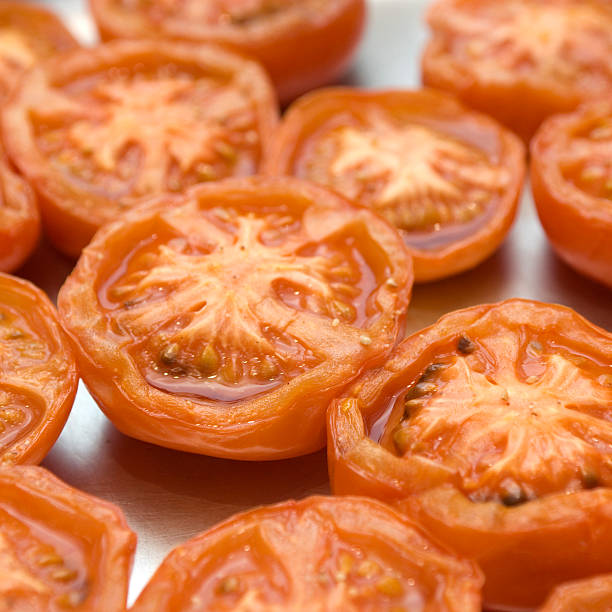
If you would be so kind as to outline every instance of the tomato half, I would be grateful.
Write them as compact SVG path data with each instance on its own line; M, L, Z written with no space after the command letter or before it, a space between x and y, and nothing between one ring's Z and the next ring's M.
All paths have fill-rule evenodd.
M52 13L37 5L22 1L11 1L3 0L0 4L0 99L4 99L13 88L23 73L37 62L61 52L74 49L79 46L77 42L59 19Z
M425 612L480 612L481 575L476 565L458 558L435 542L417 525L382 503L364 498L312 497L298 502L292 501L253 510L233 517L174 550L164 561L133 607L132 612L183 612L200 610L301 611L378 611L421 610Z
M585 105L574 113L552 117L544 123L532 141L531 179L534 198L542 224L555 250L564 261L583 274L612 287L612 97L606 100Z
M77 389L78 378L76 366L68 340L60 326L55 308L43 292L28 282L5 274L0 274L0 464L27 463L37 463L41 461L59 436L70 412Z
M560 585L556 588L546 602L543 607L539 608L539 612L609 612L612 608L612 575L603 575Z
M10 156L40 197L44 228L52 243L62 252L76 257L99 227L123 213L141 198L166 192L178 192L195 184L227 177L255 174L279 116L270 82L259 64L216 46L141 41L111 43L101 47L79 50L49 61L31 71L22 81L3 111L3 135Z
M319 91L305 96L290 107L282 123L271 151L264 164L264 171L270 175L288 174L322 184L353 200L368 206L398 228L414 258L416 282L434 280L469 269L488 257L502 242L514 218L525 172L524 149L516 137L488 118L468 110L448 95L431 90L374 92L342 88Z
M402 341L384 367L365 375L345 398L333 403L328 414L329 460L333 491L342 494L364 494L398 503L441 541L480 564L485 574L484 602L494 610L529 609L541 603L552 588L563 581L612 570L612 461L612 334L594 326L568 308L523 300L510 300L499 304L478 306L446 315L432 326Z
M330 400L365 368L381 360L392 347L400 331L412 284L411 263L398 234L380 218L314 185L290 179L243 179L201 186L180 197L161 199L100 230L59 293L59 307L63 323L75 342L82 377L104 411L122 432L137 438L173 448L222 457L258 460L298 456L325 446L325 411Z
M10 272L18 268L28 257L37 245L40 233L40 219L35 194L24 179L17 174L0 145L0 271Z
M282 101L287 102L304 92L332 81L343 73L352 58L363 31L366 13L365 0L164 0L160 2L145 0L90 0L91 9L103 38L169 38L199 42L212 41L229 45L260 60L270 74Z
M0 610L8 612L57 612L67 610L78 612L121 612L125 610L129 575L136 539L127 526L120 510L111 504L95 498L66 485L42 468L30 466L0 467Z
M429 9L428 20L433 36L425 51L422 62L423 80L426 85L453 92L469 105L495 117L528 141L545 118L555 113L571 111L582 102L612 94L612 6L608 0L455 0L437 0Z

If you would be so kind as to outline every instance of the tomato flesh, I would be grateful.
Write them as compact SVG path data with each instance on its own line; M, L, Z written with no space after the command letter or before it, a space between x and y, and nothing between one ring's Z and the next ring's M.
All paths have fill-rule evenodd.
M255 453L263 458L280 451L273 446L316 449L322 442L322 415L327 403L323 400L370 362L382 358L394 342L411 288L410 262L399 236L377 216L309 183L289 179L225 181L189 192L183 198L157 202L134 211L129 223L117 224L90 249L106 253L103 262L86 254L60 293L61 314L77 345L84 364L82 375L95 394L109 389L99 376L100 368L89 369L92 361L116 371L126 368L137 385L129 391L130 407L116 412L113 397L97 398L124 431L181 448L230 456ZM155 396L176 426L176 440L162 435L144 407ZM308 427L279 436L279 431L296 419ZM90 325L95 325L100 342L91 342ZM264 420L269 442L256 432ZM122 379L117 379L118 393L124 396ZM110 366L116 358L125 363ZM83 272L92 264L96 271ZM307 400L309 409L299 408Z
M443 548L430 541L425 533L387 506L364 498L309 498L302 501L253 510L233 518L181 546L169 555L135 604L133 612L183 610L193 612L204 609L229 610L242 608L256 610L379 610L468 611L480 609L478 591L481 579L474 565L449 555Z
M41 460L58 437L71 409L77 386L76 366L68 342L60 328L54 308L42 292L25 281L0 273L0 463L37 463Z
M125 609L130 562L135 545L135 537L127 527L119 510L108 504L79 492L62 483L45 470L35 467L0 468L0 609L34 612L58 612L65 609L81 611L100 609L117 612Z
M7 148L12 159L40 196L45 229L56 247L71 255L78 254L99 226L117 217L141 199L150 196L181 191L196 184L256 173L278 116L274 95L265 73L256 63L216 46L141 42L116 42L72 53L60 60L48 62L32 71L21 84L4 115Z

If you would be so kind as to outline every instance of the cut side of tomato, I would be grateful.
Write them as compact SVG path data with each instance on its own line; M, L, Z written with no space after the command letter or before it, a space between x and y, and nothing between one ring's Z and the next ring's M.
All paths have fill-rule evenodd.
M554 249L563 260L578 271L612 288L612 244L609 238L612 232L612 100L602 100L582 106L574 113L552 117L544 123L532 141L531 179L534 198L541 221Z
M88 243L98 227L120 215L143 197L183 190L198 183L256 173L278 117L274 93L262 68L257 63L215 46L140 41L111 43L94 49L80 50L38 66L23 80L3 113L4 135L9 155L40 197L45 230L56 248L74 257Z
M91 9L103 38L160 38L186 40L196 42L216 42L231 46L258 59L269 72L282 102L288 102L300 94L330 82L344 72L353 56L363 31L366 14L365 0L166 0L152 3L147 0L90 0Z
M26 182L15 170L0 146L0 271L7 272L12 272L22 265L36 247L40 234L40 219L35 194Z
M26 281L0 273L0 464L37 463L41 461L59 436L70 412L77 389L78 377L76 366L68 340L60 326L55 308L43 292Z
M4 99L14 87L23 73L39 61L65 51L69 51L79 47L78 43L58 18L52 13L37 5L27 2L18 2L3 0L0 4L0 98Z
M246 179L199 187L182 196L147 204L99 233L60 292L59 303L64 325L74 340L84 380L104 411L125 434L166 446L223 457L266 459L294 456L316 450L324 446L324 413L330 399L364 368L383 359L397 339L410 294L412 279L411 263L398 234L374 214L313 185L290 179Z
M260 508L235 516L174 550L164 561L133 607L133 612L161 612L215 610L371 611L420 610L427 612L475 612L480 610L480 592L482 577L476 565L458 558L436 543L417 525L381 502L364 498L313 497L298 502L290 501L274 506Z
M127 526L119 509L108 503L71 488L41 467L0 467L0 609L33 612L69 610L81 611L102 610L109 612L121 612L125 610L129 575L136 539Z
M333 488L336 493L363 494L401 503L403 509L418 518L437 537L465 555L478 561L486 574L485 603L495 609L528 609L542 602L549 590L562 581L612 569L605 551L612 536L609 520L612 496L612 471L609 457L612 440L612 365L610 361L612 337L567 308L522 300L511 300L495 305L478 306L447 315L431 327L403 341L383 368L365 375L346 398L333 403L329 413L329 454Z
M467 104L495 117L528 141L545 118L555 113L571 111L582 102L612 94L612 66L609 59L612 54L612 8L607 0L513 0L502 2L491 0L438 0L429 8L428 19L433 35L423 57L423 79L425 84L455 93Z
M501 243L513 220L525 172L524 151L517 139L490 119L466 109L450 96L429 90L368 92L350 89L331 89L307 95L294 104L286 114L263 170L270 175L289 174L324 185L353 200L371 208L399 230L413 255L417 282L435 280L473 267L491 254Z

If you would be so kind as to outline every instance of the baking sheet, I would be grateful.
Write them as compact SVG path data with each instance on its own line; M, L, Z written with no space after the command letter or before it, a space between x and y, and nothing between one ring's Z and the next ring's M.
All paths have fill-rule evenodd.
M119 433L99 410L82 384L67 426L43 465L73 486L120 505L139 540L130 593L131 603L168 551L189 538L231 515L255 506L330 492L324 451L298 459L267 463L243 463L180 453L133 440ZM409 333L430 324L450 310L513 297L522 297L563 304L573 308L600 326L612 331L612 292L579 276L554 256L539 224L527 186L517 221L503 247L492 257L475 270L445 281L416 287L406 323ZM345 80L345 84L373 87L414 87L419 85L419 56L427 36L421 17L427 2L415 0L370 0L370 22L354 67ZM18 274L33 280L54 298L73 263L43 244ZM64 17L68 25L83 42L90 43L97 39L82 0L47 0L41 3L51 6Z

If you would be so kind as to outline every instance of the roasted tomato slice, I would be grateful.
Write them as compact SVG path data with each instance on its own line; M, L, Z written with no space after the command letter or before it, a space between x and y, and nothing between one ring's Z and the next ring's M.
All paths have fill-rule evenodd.
M134 201L145 196L178 191L195 184L231 176L255 174L279 115L273 91L264 71L257 63L215 46L154 42L119 42L92 49L79 50L47 62L31 71L22 81L4 111L4 137L10 156L40 196L45 230L58 250L76 256L101 225L123 213Z
M247 459L272 459L308 453L325 446L324 417L328 402L364 368L379 362L395 343L409 298L412 280L411 262L397 233L369 210L357 207L319 187L292 179L241 179L192 189L185 196L161 199L100 230L59 293L61 318L75 343L84 380L106 414L125 434L164 446L211 455Z
M70 487L41 468L32 466L0 467L0 610L8 612L59 612L64 610L118 612L125 611L129 574L136 538L127 526L120 510L114 506Z
M473 267L491 254L503 240L513 220L525 173L524 149L516 137L488 118L470 111L445 94L429 90L369 92L350 89L330 89L308 95L296 102L287 113L264 167L267 174L290 174L325 185L350 198L368 206L398 228L413 255L417 282L439 279Z
M43 292L26 281L0 273L0 463L39 463L57 439L68 417L76 393L78 378L76 366L68 340L60 326L55 309Z
M478 561L485 573L484 601L494 609L529 609L541 603L553 586L563 581L612 570L612 403L612 336L565 307L513 299L501 304L478 306L446 315L436 324L404 340L383 368L365 375L346 398L333 403L329 412L329 459L334 492L364 494L399 503L437 537L463 554Z
M244 610L333 612L421 610L425 612L479 612L482 577L475 564L458 558L435 542L416 524L384 504L364 498L313 497L297 502L291 501L250 511L233 517L174 550L164 561L133 607L132 612L169 612L205 610Z
M57 53L74 49L79 46L77 42L59 19L52 13L40 7L24 1L9 1L3 0L0 4L0 99L4 99L13 88L23 72L40 60L51 56Z
M603 575L563 584L556 588L548 599L543 607L539 608L539 612L609 612L612 608L612 575Z
M282 101L288 101L300 94L329 82L342 74L350 62L361 36L365 20L365 0L165 0L154 2L147 0L90 0L92 11L103 38L169 38L196 41L212 41L230 45L259 59L270 73Z
M454 0L438 0L429 8L428 19L433 36L422 57L423 81L427 85L456 93L465 103L497 118L527 141L545 118L554 113L571 111L582 102L612 94L612 4L607 0Z
M612 96L606 101L599 101L582 107L574 113L552 117L544 123L532 142L531 174L533 194L541 221L554 248L563 260L580 272L612 288Z
M34 193L27 183L17 174L0 145L0 271L10 272L18 268L27 258L35 248L40 234L40 218Z

